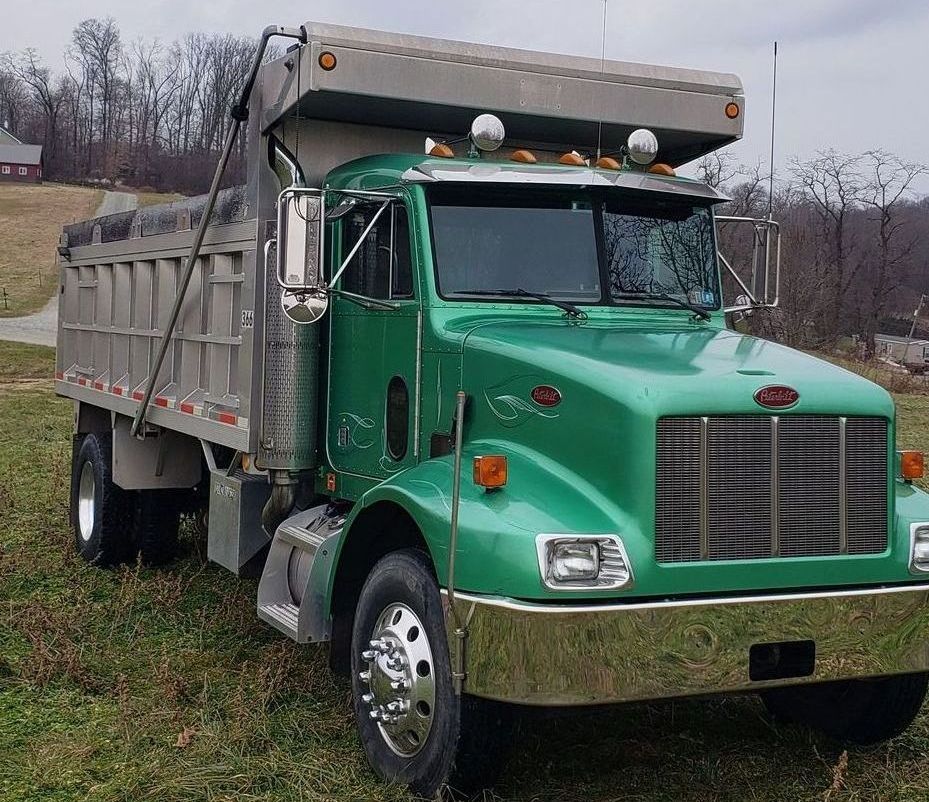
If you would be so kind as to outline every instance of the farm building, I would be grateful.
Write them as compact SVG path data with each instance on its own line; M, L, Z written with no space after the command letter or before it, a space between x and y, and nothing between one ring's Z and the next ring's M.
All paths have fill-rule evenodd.
M42 181L43 163L42 146L38 145L24 144L3 128L0 128L0 181L15 181L37 183Z
M929 340L918 339L880 334L876 334L875 339L875 352L878 357L890 360L900 364L918 366L929 365Z

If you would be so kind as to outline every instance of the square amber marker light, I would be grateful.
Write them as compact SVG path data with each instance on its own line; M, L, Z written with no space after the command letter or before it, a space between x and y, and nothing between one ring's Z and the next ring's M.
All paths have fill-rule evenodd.
M920 451L900 451L900 465L902 477L907 480L921 479L924 475L924 454Z
M499 455L483 456L475 457L473 463L473 480L476 485L489 489L496 489L506 485L508 476L507 457Z

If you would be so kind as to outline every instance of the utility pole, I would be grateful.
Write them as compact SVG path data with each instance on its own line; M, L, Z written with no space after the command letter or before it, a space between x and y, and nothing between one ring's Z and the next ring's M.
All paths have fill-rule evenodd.
M913 316L913 320L905 348L903 358L903 365L906 366L909 364L908 360L910 348L914 337L920 313L925 303L927 296L922 294L918 305Z
M916 328L919 316L923 306L925 303L927 296L923 294L920 299L919 305L914 313L913 320L908 339L911 340L914 338Z

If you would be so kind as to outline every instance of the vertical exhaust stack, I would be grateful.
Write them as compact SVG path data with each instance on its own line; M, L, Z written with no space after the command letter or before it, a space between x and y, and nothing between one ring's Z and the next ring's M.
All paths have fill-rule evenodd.
M313 469L316 464L316 428L319 357L319 324L296 325L284 314L282 304L283 290L276 279L274 247L266 263L265 287L264 358L261 425L257 463L260 467L269 469L273 491L262 513L262 523L266 532L273 537L278 526L291 512L295 503L299 472ZM283 173L294 186L306 187L306 180L297 160L281 142L272 136L269 140L269 158L279 176Z

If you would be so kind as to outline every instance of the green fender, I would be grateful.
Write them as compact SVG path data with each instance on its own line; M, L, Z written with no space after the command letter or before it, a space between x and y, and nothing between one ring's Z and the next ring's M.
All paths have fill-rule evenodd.
M514 448L512 443L481 441L471 442L463 449L455 587L461 591L529 599L566 598L542 585L534 541L539 533L579 533L602 534L623 532L627 550L643 557L651 550L633 520L579 476L566 473L564 467L535 452ZM388 501L406 511L422 533L434 563L440 586L446 587L453 478L453 455L427 460L382 482L363 495L347 520L326 577L313 578L326 582L330 601L338 562L358 516L373 505ZM508 482L505 488L489 492L472 482L472 457L483 454L506 454L508 461ZM615 596L615 592L587 594L591 596Z

